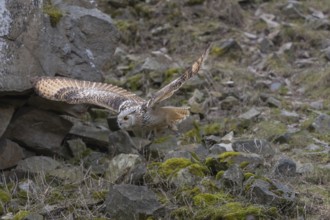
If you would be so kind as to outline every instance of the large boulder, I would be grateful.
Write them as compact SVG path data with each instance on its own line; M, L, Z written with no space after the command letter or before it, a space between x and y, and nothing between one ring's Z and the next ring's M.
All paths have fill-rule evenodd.
M31 84L30 80L37 75L44 75L53 76L57 74L70 77L94 81L102 81L102 71L109 62L119 39L119 35L115 27L111 18L97 9L89 7L90 8L81 7L85 4L71 5L70 1L58 0L45 1L25 0L15 0L11 1L1 1L0 6L0 64L2 68L0 70L0 93L17 92L21 92L31 88Z

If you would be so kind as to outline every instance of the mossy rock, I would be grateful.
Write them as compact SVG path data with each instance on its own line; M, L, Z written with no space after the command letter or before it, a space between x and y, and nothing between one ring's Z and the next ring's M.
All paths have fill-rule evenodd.
M159 167L159 173L165 178L167 178L173 175L174 175L180 170L184 168L188 168L191 173L197 176L204 176L207 171L208 171L206 167L202 165L197 163L193 163L190 159L184 158L171 158L163 162Z
M11 195L7 192L1 189L0 190L0 202L2 203L6 203L10 201L11 197Z
M241 203L237 202L232 202L219 206L208 206L202 210L198 210L196 215L194 219L197 220L209 220L209 219L213 220L220 219L228 220L232 220L241 219L239 220L247 219L247 217L251 215L256 217L257 219L265 217L263 210L259 207L253 205L249 205L245 206Z
M279 136L284 135L287 131L287 126L284 124L280 122L268 121L263 121L256 125L256 126L258 129L257 134L256 134L258 137L266 139L272 141L279 137Z
M22 220L30 214L30 211L22 210L20 211L14 215L13 220Z
M221 193L217 193L213 194L209 193L201 193L193 197L194 205L200 207L212 206L218 204L224 204L232 201L233 200L231 196L229 194Z
M58 24L60 20L63 16L63 15L62 11L58 8L50 4L46 4L43 9L43 12L49 16L50 20L51 26L54 27Z

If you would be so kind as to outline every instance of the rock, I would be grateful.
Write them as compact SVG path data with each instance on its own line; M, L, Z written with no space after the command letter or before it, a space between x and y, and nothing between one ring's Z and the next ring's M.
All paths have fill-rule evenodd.
M280 183L273 181L269 179L265 180L259 179L254 179L253 177L248 179L245 183L245 187L247 190L246 195L254 202L259 204L272 206L276 206L282 209L288 209L294 204L295 200L295 195L294 191L290 189L286 186Z
M108 137L109 139L109 148L110 154L115 155L123 153L124 154L128 154L132 153L134 154L138 153L137 148L135 144L130 137L126 131L121 130L114 132L113 133L112 131Z
M77 139L75 139L67 140L68 146L70 148L71 152L72 153L74 157L79 159L83 157L84 152L86 152L87 148L85 143L79 138Z
M25 155L24 154L23 148L21 148L18 144L7 139L3 139L5 140L0 139L0 170L7 169L16 166L19 161L23 159Z
M37 213L32 213L28 214L28 215L24 217L24 220L44 220L44 219L43 215L41 215Z
M199 182L201 181L202 177L194 174L189 166L185 168L181 169L174 175L170 177L169 182L172 185L177 188L179 188L185 186L194 186Z
M239 166L236 164L235 164L232 166L224 172L220 180L222 184L228 188L232 191L236 193L238 193L242 191L242 189L244 177L243 173Z
M125 176L122 182L125 183L133 184L138 185L145 185L145 176L147 172L147 167L146 163L140 163L133 167L128 174L128 175Z
M38 74L42 73L46 75L53 76L57 73L73 78L77 78L94 81L101 81L102 77L101 70L107 62L111 62L111 58L114 51L115 47L119 40L119 34L115 28L111 18L107 15L96 9L89 9L74 5L67 4L67 1L54 1L52 6L47 6L48 2L29 0L16 0L3 3L2 7L6 15L5 19L1 18L3 22L0 34L1 43L0 54L1 70L0 91L13 91L20 92L31 88L30 80ZM46 10L54 10L58 13L55 15Z
M64 119L53 113L30 108L21 108L16 114L15 118L9 126L5 135L7 138L23 144L32 150L36 152L41 154L52 155L57 155L66 156L66 149L62 145L63 140L68 133L72 126L72 123Z
M116 131L120 130L119 125L118 127L117 116L114 116L112 115L107 118L108 126L111 131Z
M260 140L257 139L253 140L246 140L236 141L233 143L233 147L234 151L240 152L251 153L255 153L267 158L271 157L275 155L275 151L271 145L267 140Z
M297 164L297 166L296 173L299 174L305 174L312 173L314 170L314 165L311 163L308 163L304 164Z
M164 156L164 160L166 160L172 158L184 158L191 159L192 157L191 152L190 152L186 150L174 150L169 152Z
M275 175L281 176L284 177L292 177L296 175L296 164L294 161L289 158L288 158L283 157L279 159L275 165Z
M221 138L219 136L211 135L209 136L203 137L203 140L207 148L210 148L208 147L212 146L221 142Z
M267 103L270 107L275 107L280 108L281 106L281 101L280 101L277 99L273 97L269 97L269 99L268 97L266 101Z
M316 110L322 110L324 106L324 102L322 101L313 101L315 102L311 102L309 103L310 107Z
M108 128L98 126L93 123L84 123L80 121L76 120L75 119L74 124L69 132L69 134L80 138L85 142L87 146L96 147L99 149L104 150L108 150L108 147L110 143L109 140L109 134L110 132Z
M245 169L243 170L249 172L254 172L257 168L263 165L264 159L264 158L257 154L253 153L238 153L237 151L238 154L224 158L224 162L228 163L229 165L232 164L236 164L240 166L240 167ZM226 153L227 152L223 153L226 154Z
M1 120L0 127L0 139L6 130L13 115L15 110L14 106L10 105L2 104L0 104L0 122Z
M106 212L109 214L110 218L119 220L136 219L145 219L149 216L155 216L157 211L163 207L158 201L155 193L154 193L145 186L140 186L125 184L115 185L111 186L107 197L104 203Z
M220 103L221 107L221 109L226 110L230 110L235 106L239 104L239 100L236 98L232 96L229 96L227 97Z
M282 87L282 83L278 82L273 82L270 86L270 90L273 92L278 90Z
M261 112L254 108L251 108L250 110L240 115L239 118L245 119L249 120L254 118L260 115Z
M45 174L62 166L59 162L49 157L43 156L33 156L28 158L27 158L19 162L15 170L16 171L20 171L24 172L28 174L39 173L45 173Z
M315 129L315 131L321 134L328 134L330 131L330 116L326 114L321 114L315 119L311 126L312 126L313 129Z
M106 179L111 183L118 183L117 181L129 176L130 172L136 165L141 164L143 160L139 155L135 154L120 154L116 156L110 161L107 171L105 173L105 179Z
M156 158L160 158L164 157L167 153L168 152L178 149L177 138L173 136L165 136L167 137L162 137L155 140L154 141L148 148L147 150L151 157Z
M227 151L225 147L220 145L221 144L216 144L212 146L209 150L210 154L217 155Z
M49 171L48 174L50 177L60 181L62 185L63 184L77 184L81 183L84 179L85 177L83 171L81 167L75 167L65 166L65 167Z
M109 155L99 152L92 151L92 152L83 159L84 163L84 167L87 169L91 169L92 172L97 175L104 175L107 171L108 168L111 161L108 156Z
M298 114L295 112L290 112L285 110L281 110L281 116L283 116L286 120L287 121L289 120L291 122L298 122L300 118L299 114Z

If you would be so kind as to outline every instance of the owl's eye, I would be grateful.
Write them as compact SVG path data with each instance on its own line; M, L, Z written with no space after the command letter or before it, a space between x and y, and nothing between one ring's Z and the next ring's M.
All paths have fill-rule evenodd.
M128 120L128 116L124 116L124 118L123 118L125 121Z

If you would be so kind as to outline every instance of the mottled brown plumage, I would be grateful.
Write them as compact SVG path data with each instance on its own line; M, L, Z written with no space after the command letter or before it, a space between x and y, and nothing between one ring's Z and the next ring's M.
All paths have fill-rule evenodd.
M197 74L206 58L210 47L208 47L201 57L179 77L158 91L147 101L132 93L122 88L109 84L95 82L83 81L61 77L41 77L35 80L34 85L35 91L41 96L45 98L57 101L64 101L68 103L75 104L84 103L98 105L119 113L117 119L119 127L125 130L159 130L167 127L176 131L176 125L186 118L189 114L188 107L173 107L171 106L159 107L158 104L173 95L188 79Z

